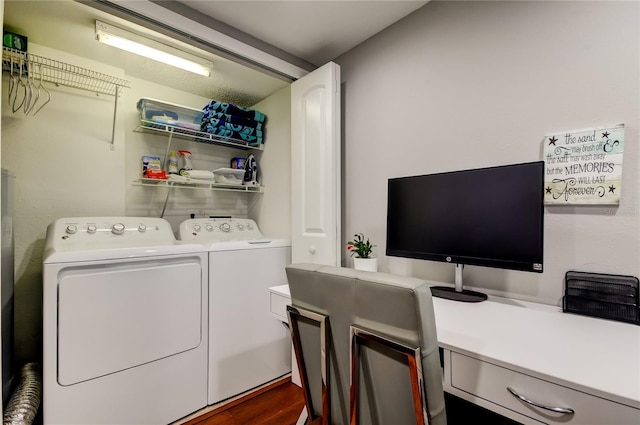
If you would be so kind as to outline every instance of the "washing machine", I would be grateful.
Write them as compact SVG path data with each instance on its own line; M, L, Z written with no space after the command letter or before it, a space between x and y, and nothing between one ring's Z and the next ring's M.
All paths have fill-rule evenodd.
M252 389L291 372L290 336L286 327L270 315L268 288L286 283L285 267L290 261L291 249L289 240L265 238L254 221L250 219L226 218L197 218L183 221L179 227L178 238L183 241L201 243L209 253L209 348L208 403L213 404Z
M125 425L166 425L207 405L208 297L208 255L200 245L178 243L169 222L157 218L104 217L61 218L48 225L43 262L43 419L45 425L96 424Z

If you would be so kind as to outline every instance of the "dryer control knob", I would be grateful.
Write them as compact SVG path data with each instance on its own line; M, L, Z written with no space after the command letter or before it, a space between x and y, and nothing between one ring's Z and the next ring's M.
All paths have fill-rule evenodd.
M193 230L197 232L200 232L201 228L201 226L197 224L193 225Z
M120 235L124 233L125 229L125 225L121 223L114 223L111 230L113 234Z
M213 227L211 224L206 224L205 227L206 231L210 231L209 232L213 231L214 228Z
M237 225L238 230L242 231L242 229L243 231L245 226L239 223Z
M77 231L77 226L75 225L67 225L66 229L66 233L71 234L75 234Z
M147 229L147 228L145 224L140 224L138 227L138 231L142 233L143 231L144 233Z
M87 226L87 233L91 234L95 234L97 230L97 226L93 224L91 224Z
M230 232L231 228L230 224L225 222L225 223L220 224L219 228L220 228L221 231L226 232Z
M253 230L254 226L250 223L249 223L245 226L248 228L246 229Z

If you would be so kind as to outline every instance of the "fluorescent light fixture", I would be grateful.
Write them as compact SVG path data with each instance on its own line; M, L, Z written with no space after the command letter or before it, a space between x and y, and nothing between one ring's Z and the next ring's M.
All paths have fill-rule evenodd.
M112 26L96 20L96 38L99 42L157 61L188 71L207 77L211 76L212 63L199 58L194 57L184 52L143 37ZM172 51L176 53L168 53Z

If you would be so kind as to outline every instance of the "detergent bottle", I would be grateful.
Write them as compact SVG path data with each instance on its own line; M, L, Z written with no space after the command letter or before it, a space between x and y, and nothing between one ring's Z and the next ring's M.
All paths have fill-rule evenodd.
M178 174L179 170L178 169L178 157L176 152L172 151L171 151L169 155L167 170L169 174Z
M179 150L178 152L181 158L183 158L183 166L180 168L179 173L180 175L184 175L184 171L191 170L193 169L190 159L191 155L191 152L187 150Z

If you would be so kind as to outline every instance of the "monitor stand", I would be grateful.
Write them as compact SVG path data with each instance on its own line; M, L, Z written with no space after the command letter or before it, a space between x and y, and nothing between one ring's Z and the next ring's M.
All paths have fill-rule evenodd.
M432 286L431 289L432 296L442 298L464 302L479 302L487 300L487 295L483 293L470 290L463 290L463 264L456 264L455 283L455 288L443 286Z

